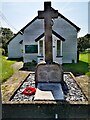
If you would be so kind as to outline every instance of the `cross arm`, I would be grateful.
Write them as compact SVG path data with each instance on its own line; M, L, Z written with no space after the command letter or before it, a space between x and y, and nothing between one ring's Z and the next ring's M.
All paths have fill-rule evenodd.
M52 10L51 13L52 18L57 18L58 16L58 10Z
M40 19L44 19L44 15L45 17L44 12L45 11L38 11L38 18Z

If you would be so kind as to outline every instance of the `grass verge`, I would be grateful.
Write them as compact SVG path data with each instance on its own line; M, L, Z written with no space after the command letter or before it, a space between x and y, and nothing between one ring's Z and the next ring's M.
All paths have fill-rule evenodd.
M69 71L73 73L73 74L77 76L77 75L81 75L85 74L89 76L90 76L89 65L89 61L90 63L89 59L90 53L85 53L87 54L80 54L79 57L79 62L75 64L76 63L64 64L63 65L64 72L65 70L66 72Z
M0 75L0 79L1 81L0 82L2 83L6 81L13 73L13 69L12 69L11 65L15 63L15 61L7 60L5 56L2 56L1 61L2 65L0 65L0 71L1 69Z

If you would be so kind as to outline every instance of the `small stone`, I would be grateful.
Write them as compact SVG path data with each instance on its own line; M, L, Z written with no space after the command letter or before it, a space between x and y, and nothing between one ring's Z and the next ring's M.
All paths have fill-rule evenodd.
M84 102L86 100L81 90L73 79L72 77L71 79L71 76L67 74L64 74L63 79L64 77L64 80L67 85L68 89L68 93L66 94L65 95L65 100L68 101L80 101ZM30 87L35 87L35 74L30 74L30 75L27 79L22 85L19 90L18 90L16 94L11 101L32 101L34 99L34 95L28 96L27 96L21 93L23 92L25 88L29 86Z

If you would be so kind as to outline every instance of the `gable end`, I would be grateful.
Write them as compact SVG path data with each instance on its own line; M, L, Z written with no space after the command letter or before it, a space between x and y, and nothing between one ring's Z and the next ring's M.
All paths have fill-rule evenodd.
M63 41L65 41L65 39L60 35L53 30L52 29L52 33L57 37ZM40 36L35 39L35 42L39 41L43 36L44 38L44 34L43 32Z
M59 16L65 20L69 23L76 28L77 32L81 31L80 30L80 28L73 23L65 17L60 13L58 11L58 16ZM56 10L54 8L51 9Z

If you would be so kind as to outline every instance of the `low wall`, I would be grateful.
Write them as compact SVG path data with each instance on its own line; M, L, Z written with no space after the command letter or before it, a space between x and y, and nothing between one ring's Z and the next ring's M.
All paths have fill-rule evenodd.
M46 118L47 119L53 119L51 120L55 119L55 115L57 119L58 116L58 119L63 120L63 119L66 120L74 120L76 117L78 120L82 119L80 120L89 120L90 116L89 111L90 105L86 104L71 104L60 102L48 102L48 101L44 103L45 102L41 102L41 103L37 101L38 102L32 103L7 103L9 104L5 103L3 104L2 111L3 120L7 120L6 119L10 120L14 119L17 120L21 120L19 119L23 120L23 119L25 120L30 119L28 120L39 119L41 118L42 120Z
M37 119L46 120L44 119L49 120L49 119L51 120L55 120L55 118L59 120L75 120L73 119L78 120L90 120L90 112L89 114L90 108L90 104L88 104L88 101L82 102L77 102L79 101L74 102L58 101L29 101L15 102L9 101L7 102L3 102L2 107L2 115L3 119L1 120L39 120ZM20 85L15 92L14 90L14 92L10 99L8 100L12 99L12 98L15 93L18 89L19 89Z

